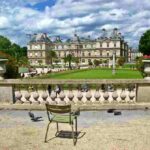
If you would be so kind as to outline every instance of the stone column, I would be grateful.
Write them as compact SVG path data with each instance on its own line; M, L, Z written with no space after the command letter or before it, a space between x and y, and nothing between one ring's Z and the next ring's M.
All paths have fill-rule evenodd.
M137 88L137 102L142 102L145 103L143 102L148 103L150 102L150 85L148 84L139 84Z
M12 85L0 85L0 103L14 103L14 93Z

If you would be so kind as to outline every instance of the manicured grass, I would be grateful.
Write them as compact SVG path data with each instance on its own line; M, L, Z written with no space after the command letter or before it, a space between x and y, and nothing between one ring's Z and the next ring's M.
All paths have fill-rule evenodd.
M142 76L139 71L135 70L120 69L116 70L116 75L112 75L112 70L110 69L90 69L86 70L75 70L62 72L56 73L51 73L47 75L44 75L38 78L44 78L61 79L141 79L142 77Z

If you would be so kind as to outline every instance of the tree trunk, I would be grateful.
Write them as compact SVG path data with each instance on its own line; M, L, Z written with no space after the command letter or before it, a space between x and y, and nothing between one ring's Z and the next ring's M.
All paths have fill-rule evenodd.
M71 61L69 61L69 66L70 70L72 70L71 63Z

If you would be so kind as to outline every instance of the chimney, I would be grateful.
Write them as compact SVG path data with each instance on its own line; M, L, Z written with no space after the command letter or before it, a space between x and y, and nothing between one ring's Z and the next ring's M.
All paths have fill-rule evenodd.
M113 31L113 36L115 36L116 37L118 33L118 29L116 28L114 28Z
M102 30L102 37L105 38L107 37L106 33L106 29L104 27Z

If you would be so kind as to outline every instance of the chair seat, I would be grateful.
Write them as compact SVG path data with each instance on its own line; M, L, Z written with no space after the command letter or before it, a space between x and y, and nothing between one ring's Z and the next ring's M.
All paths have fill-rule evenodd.
M52 121L56 122L65 123L72 123L76 116L72 115L71 116L71 120L69 115L54 115L52 119Z

